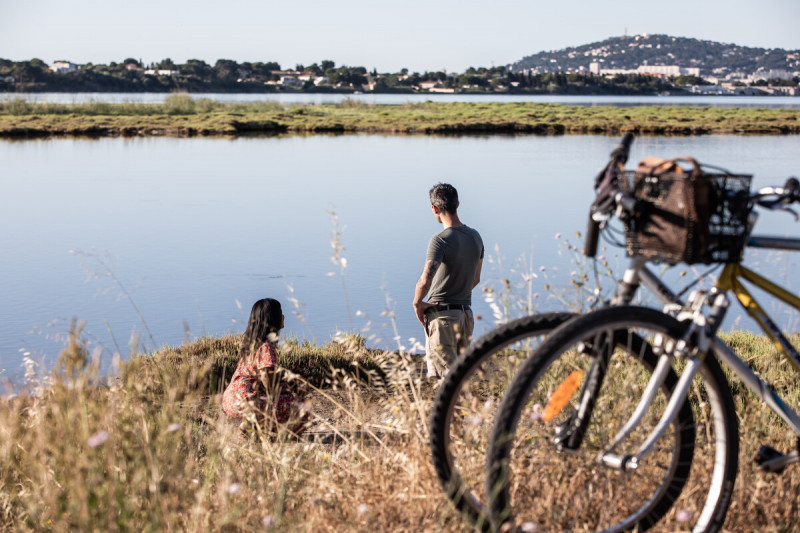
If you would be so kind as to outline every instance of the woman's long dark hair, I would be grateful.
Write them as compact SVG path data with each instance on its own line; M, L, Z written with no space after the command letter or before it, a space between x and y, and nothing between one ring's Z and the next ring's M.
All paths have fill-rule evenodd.
M254 351L268 341L271 333L277 334L281 326L282 316L281 303L274 299L266 298L258 301L253 305L250 316L248 325L245 331L243 340L239 354L240 359Z

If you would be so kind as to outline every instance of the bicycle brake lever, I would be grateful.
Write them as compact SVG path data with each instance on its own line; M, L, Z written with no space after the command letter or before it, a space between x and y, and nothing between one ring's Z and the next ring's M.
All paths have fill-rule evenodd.
M794 218L795 222L800 221L800 217L797 212L796 213L793 209L786 207L782 207L778 210L783 211L790 213Z

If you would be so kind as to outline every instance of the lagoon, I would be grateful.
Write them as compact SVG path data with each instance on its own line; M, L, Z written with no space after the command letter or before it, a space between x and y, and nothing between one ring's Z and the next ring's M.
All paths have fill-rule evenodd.
M439 230L427 203L427 190L438 181L450 181L460 190L462 221L481 230L487 249L484 286L497 286L504 277L519 281L519 260L524 256L538 276L533 286L539 311L561 306L542 286L568 286L571 266L563 237L576 245L575 231L583 231L594 177L618 139L604 136L518 136L452 137L345 135L240 138L171 138L59 139L0 142L3 191L0 201L1 248L0 277L0 379L21 380L23 355L52 366L73 316L86 321L84 333L91 347L98 347L108 362L116 351L127 357L131 337L139 336L141 349L180 344L185 338L242 331L252 302L267 295L280 299L285 305L287 335L322 342L351 326L371 338L371 345L411 348L422 333L410 306L414 283L421 270L428 238ZM686 138L645 137L635 140L631 161L650 155L669 157L687 155L740 172L755 173L754 187L783 183L788 176L800 174L800 137L715 135ZM766 234L799 235L800 229L788 215L774 213L762 216L758 229ZM789 288L800 286L794 256L779 259L748 256L748 261L770 261ZM332 210L337 215L346 266L343 275L332 261ZM492 326L492 310L476 290L477 334Z

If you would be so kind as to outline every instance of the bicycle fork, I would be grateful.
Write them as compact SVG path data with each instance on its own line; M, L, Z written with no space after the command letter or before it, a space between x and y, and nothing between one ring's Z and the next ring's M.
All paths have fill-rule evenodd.
M693 293L687 305L678 315L679 320L692 322L679 340L668 340L659 334L654 340L655 347L660 353L656 367L633 413L604 451L598 454L598 462L608 467L622 471L635 471L641 461L654 450L655 444L663 435L683 405L692 382L698 371L729 305L729 301L725 294L712 289L710 295L701 290ZM591 346L591 353L594 357L582 389L578 407L566 421L557 428L554 441L560 450L577 450L580 446L588 424L615 346L625 339L616 339L622 332L602 332ZM665 409L657 424L634 454L620 455L616 450L642 420L664 383L675 358L684 358L688 363L672 392ZM708 317L701 312L706 303L712 306Z

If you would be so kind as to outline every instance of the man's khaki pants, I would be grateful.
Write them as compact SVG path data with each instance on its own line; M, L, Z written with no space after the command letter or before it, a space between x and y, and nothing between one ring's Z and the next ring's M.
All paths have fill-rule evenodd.
M426 354L427 378L442 378L448 367L458 355L464 351L471 341L474 325L474 319L472 310L453 309L440 311L432 309L426 313Z

